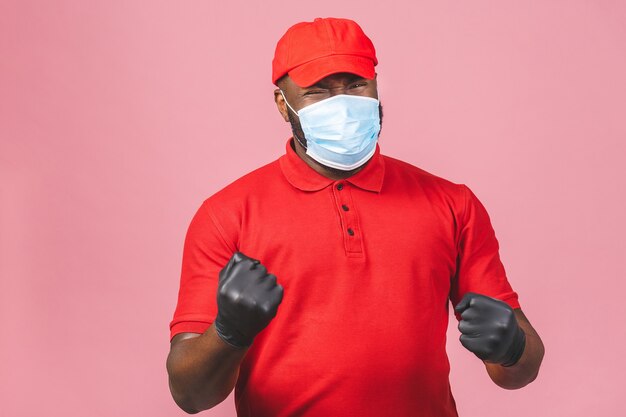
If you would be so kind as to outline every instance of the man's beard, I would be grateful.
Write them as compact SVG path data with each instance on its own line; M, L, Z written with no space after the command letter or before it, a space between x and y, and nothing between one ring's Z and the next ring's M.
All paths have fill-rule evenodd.
M292 131L295 138L301 145L305 149L307 148L305 139L300 122L292 115L292 111L288 110L288 116ZM383 121L383 108L381 103L379 103L380 130L377 136L380 136L380 131L382 131ZM346 171L339 170L329 167L329 169L334 170L338 172L344 172Z

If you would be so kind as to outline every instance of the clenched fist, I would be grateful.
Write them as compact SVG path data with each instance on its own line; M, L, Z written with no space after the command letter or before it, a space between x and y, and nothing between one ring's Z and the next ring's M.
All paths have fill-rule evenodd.
M276 314L283 297L283 287L277 284L275 276L267 273L266 268L260 262L247 256L240 252L236 252L219 274L219 280L217 294L218 313L214 323L217 333L224 341L237 348L249 347L252 343L255 336L270 323Z
M506 366L514 365L520 359L525 347L525 334L519 326L512 308L505 302L484 295L468 292L455 308L455 312L462 315L458 327L462 334L460 340L464 347L471 351L479 358L487 362L496 363Z

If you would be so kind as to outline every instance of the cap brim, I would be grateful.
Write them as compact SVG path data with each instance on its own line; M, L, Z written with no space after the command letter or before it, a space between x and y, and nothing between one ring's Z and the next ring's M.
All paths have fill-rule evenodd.
M314 84L323 78L332 74L345 72L355 74L368 79L373 79L375 75L374 63L371 59L360 56L352 55L331 55L310 61L295 68L288 72L289 77L300 87L307 87Z

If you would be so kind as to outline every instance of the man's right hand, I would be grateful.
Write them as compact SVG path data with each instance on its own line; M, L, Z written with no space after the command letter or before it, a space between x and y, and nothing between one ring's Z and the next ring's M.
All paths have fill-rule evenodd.
M222 340L237 348L245 348L251 345L255 336L270 323L276 314L283 297L283 287L277 284L275 276L267 273L266 268L258 261L247 256L240 252L236 252L231 258L225 267L220 271L217 295L218 314L215 320L215 329Z

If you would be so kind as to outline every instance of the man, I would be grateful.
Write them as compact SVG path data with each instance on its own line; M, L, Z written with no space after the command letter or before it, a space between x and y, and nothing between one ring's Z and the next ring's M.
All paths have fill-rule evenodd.
M521 311L518 297L509 284L498 253L498 243L485 208L467 186L451 182L379 152L380 115L375 68L377 61L373 44L354 21L329 18L294 24L278 42L273 63L274 98L280 114L292 127L293 137L286 142L286 153L277 160L243 176L204 201L191 222L185 241L179 299L171 326L171 350L167 361L170 389L176 403L189 414L208 409L223 401L234 388L238 416L458 416L449 384L449 364L445 350L450 300L459 319L460 343L482 360L491 379L502 388L517 389L536 379L544 350L541 340Z

